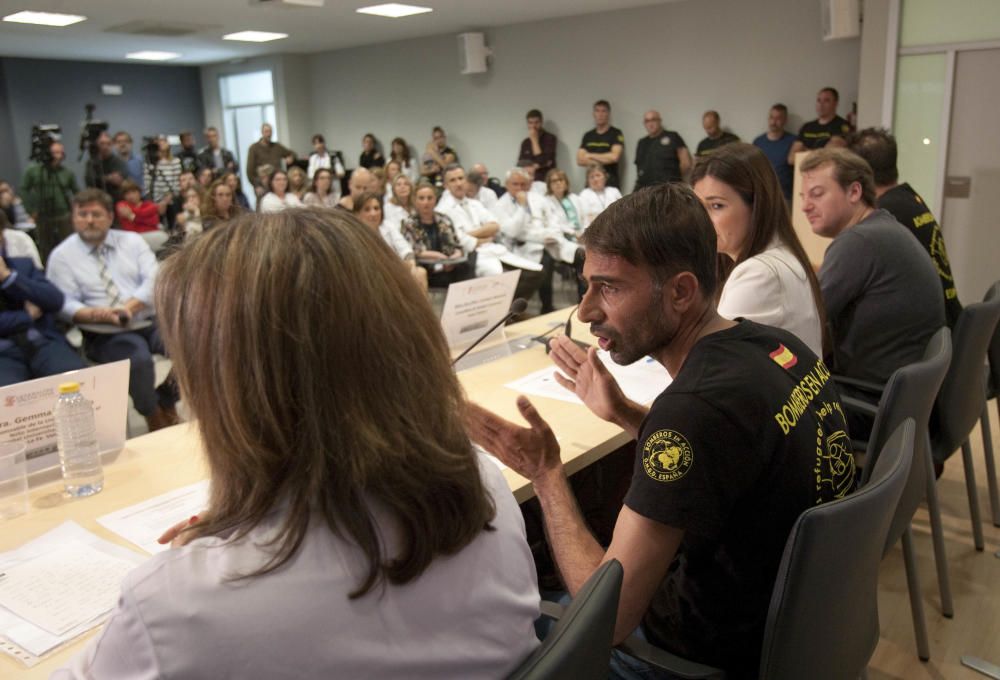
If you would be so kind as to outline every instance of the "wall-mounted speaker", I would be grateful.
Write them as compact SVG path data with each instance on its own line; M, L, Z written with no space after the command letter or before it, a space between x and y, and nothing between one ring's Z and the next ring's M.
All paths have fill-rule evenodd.
M492 56L492 50L486 46L484 33L463 33L458 36L459 60L460 74L472 74L485 73L488 69L488 57Z

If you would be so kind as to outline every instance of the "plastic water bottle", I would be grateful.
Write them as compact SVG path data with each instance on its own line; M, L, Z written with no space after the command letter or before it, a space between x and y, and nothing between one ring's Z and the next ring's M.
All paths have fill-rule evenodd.
M69 495L77 497L90 496L103 490L103 472L98 449L95 419L92 402L84 398L80 391L80 383L70 382L59 385L60 395L54 410L61 466L65 489Z

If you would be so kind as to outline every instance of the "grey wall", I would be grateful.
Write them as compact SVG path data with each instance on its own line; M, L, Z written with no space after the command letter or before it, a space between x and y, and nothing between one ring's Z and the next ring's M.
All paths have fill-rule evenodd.
M8 101L4 64L0 58L0 141L0 177L16 184L19 179L18 175L19 165L16 158L12 142L14 137Z
M95 118L109 122L111 134L118 130L127 130L138 144L142 136L160 133L175 134L186 128L194 131L200 144L205 120L198 67L189 67L9 58L1 58L0 63L6 80L6 90L0 89L0 134L7 140L3 127L4 108L9 119L13 144L5 143L5 155L14 157L15 164L9 170L16 185L28 164L31 126L35 123L55 123L61 125L67 149L67 166L75 171L82 181L82 163L77 162L80 124L84 117L84 104L96 104ZM122 96L101 95L101 84L119 84L125 89Z
M860 54L858 108L858 129L876 126L881 126L885 123L884 98L886 83L887 47L890 42L890 37L895 34L898 26L890 25L890 0L865 0Z
M443 125L463 162L484 161L497 176L515 161L519 142L525 136L524 113L533 106L543 109L549 129L559 134L558 163L571 171L573 189L580 190L584 173L572 163L581 134L592 126L591 104L600 97L612 101L612 122L625 132L627 170L624 181L629 189L634 181L632 162L644 109L660 108L667 127L678 130L692 149L704 135L700 122L704 109L719 109L724 125L748 141L764 130L769 106L779 100L791 107L793 128L814 116L815 92L828 84L840 89L842 115L857 98L860 40L822 42L819 0L697 0L497 28L486 32L496 56L488 74L465 76L458 73L457 39L451 35L309 55L303 61L311 85L301 99L287 102L288 110L309 110L314 130L287 130L298 149L311 132L324 132L331 147L342 149L351 165L357 162L362 134L373 131L385 145L397 134L422 150L434 124Z

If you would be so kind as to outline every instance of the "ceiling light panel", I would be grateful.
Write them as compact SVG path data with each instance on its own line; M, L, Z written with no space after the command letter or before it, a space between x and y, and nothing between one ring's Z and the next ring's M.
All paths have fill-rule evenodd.
M41 25L53 27L63 27L78 23L87 20L85 16L56 13L29 11L22 11L3 17L3 21L8 22Z
M392 18L398 18L420 14L432 12L433 8L396 3L388 3L359 8L355 11L359 13Z
M249 30L228 34L223 36L223 40L253 42L267 42L287 38L289 34Z

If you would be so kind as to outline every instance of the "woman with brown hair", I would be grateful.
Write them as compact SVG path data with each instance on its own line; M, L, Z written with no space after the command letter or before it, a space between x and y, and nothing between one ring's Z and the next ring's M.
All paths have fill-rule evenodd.
M824 319L822 298L816 275L791 223L778 179L768 159L758 147L744 143L732 143L719 148L709 155L698 157L692 171L691 184L712 220L717 234L721 295L718 305L719 314L727 318L743 318L789 331L801 339L818 356L824 356Z
M380 235L385 242L400 258L409 267L409 271L423 292L428 292L428 279L427 272L424 268L417 266L412 248L401 232L401 225L392 225L384 220L381 197L374 193L365 193L355 202L353 213L364 224Z
M233 193L228 183L223 179L218 179L211 184L203 198L201 210L201 219L203 228L207 230L219 223L232 219L242 211L234 202Z
M384 203L385 220L388 224L401 226L403 221L415 212L413 182L406 174L400 174L393 180L389 194Z
M532 627L540 603L521 513L497 465L475 452L463 426L464 400L437 317L398 259L373 232L342 211L305 209L265 215L245 214L191 242L160 268L156 297L158 317L182 393L195 417L211 479L209 508L181 534L188 542L152 558L124 580L121 598L101 637L71 663L70 677L504 678L537 644Z
M314 174L310 188L303 198L304 205L312 207L335 208L340 198L340 193L335 188L334 172L329 168L318 168Z

